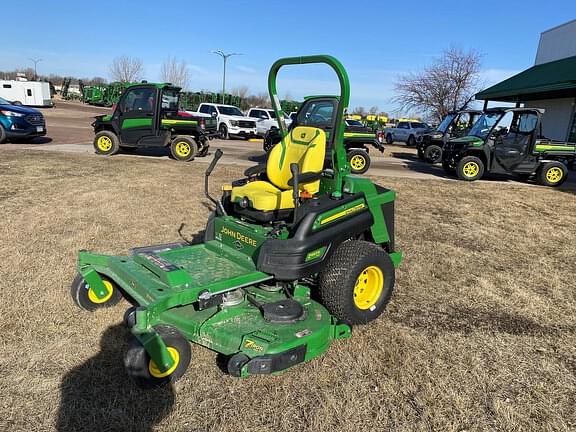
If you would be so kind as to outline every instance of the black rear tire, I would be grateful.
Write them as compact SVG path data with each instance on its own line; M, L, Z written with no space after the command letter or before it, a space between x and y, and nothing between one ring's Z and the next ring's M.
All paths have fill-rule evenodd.
M93 311L100 308L115 306L123 297L121 291L113 281L101 275L101 277L104 283L111 292L108 296L103 299L98 299L84 279L81 274L77 274L71 285L70 290L71 296L76 305L82 309L88 311Z
M180 161L192 161L197 154L198 150L197 144L192 138L185 136L176 136L172 141L170 147L170 151L173 158Z
M561 162L557 161L553 161L542 164L539 169L536 176L538 184L550 187L555 187L559 186L565 182L567 178L568 174L568 170L565 164Z
M2 125L0 125L0 144L4 144L6 141L6 134L4 129Z
M178 357L177 363L175 369L165 376L155 376L153 372L156 366L142 344L134 337L131 341L124 358L124 363L127 374L132 378L139 387L147 389L165 386L180 379L186 371L191 361L191 350L190 343L181 335L179 331L172 327L164 325L154 327L168 348L172 349L171 353L176 352Z
M221 124L218 129L220 134L221 139L228 140L229 138L228 129L226 125L225 124Z
M368 171L371 161L369 154L365 151L361 150L353 150L348 152L347 156L350 166L352 174L362 174Z
M408 146L412 147L416 145L416 141L414 136L412 135L411 134L408 138L407 143L406 141L407 146Z
M120 143L117 135L110 131L103 130L97 133L94 138L93 145L97 154L109 156L116 154L120 149Z
M394 142L391 134L387 134L386 137L386 143L389 145L393 144L393 142Z
M395 269L389 256L381 247L369 242L358 240L350 240L341 244L327 262L326 266L319 276L319 295L322 303L330 313L340 320L354 325L367 323L377 318L384 310L392 295L395 279Z
M432 164L439 163L442 159L442 149L440 146L436 145L430 145L425 149L424 154L424 159L428 162Z

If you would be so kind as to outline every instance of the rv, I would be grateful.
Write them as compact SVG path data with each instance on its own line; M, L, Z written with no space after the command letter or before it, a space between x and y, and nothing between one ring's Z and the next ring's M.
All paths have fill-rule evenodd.
M51 98L49 82L25 81L0 80L0 97L12 102L16 104L20 104L28 106L47 107L54 106Z

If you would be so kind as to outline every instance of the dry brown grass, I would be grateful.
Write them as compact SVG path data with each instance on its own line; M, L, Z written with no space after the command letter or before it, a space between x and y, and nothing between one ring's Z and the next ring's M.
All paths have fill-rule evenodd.
M397 274L397 289L385 314L373 324L355 330L352 340L336 342L324 356L277 377L253 377L241 380L224 375L215 365L215 353L194 345L193 362L184 377L173 389L145 392L134 387L123 372L122 357L128 335L120 324L125 305L91 314L78 311L68 295L78 249L85 248L111 253L125 253L130 247L174 240L181 221L187 224L187 234L202 228L208 211L203 205L201 174L206 164L181 164L171 161L83 156L50 153L2 151L0 162L0 283L3 296L0 308L1 349L0 360L0 431L82 430L253 431L466 430L574 430L576 426L576 300L573 268L576 256L576 199L574 194L548 189L515 185L384 179L378 181L397 190L397 240L406 257ZM213 176L214 185L240 175L239 169L222 165Z

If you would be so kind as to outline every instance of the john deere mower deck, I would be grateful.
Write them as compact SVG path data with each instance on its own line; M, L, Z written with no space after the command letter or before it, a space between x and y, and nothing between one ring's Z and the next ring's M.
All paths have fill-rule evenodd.
M351 325L368 323L382 313L391 296L394 284L394 268L400 264L401 254L394 249L394 192L375 185L367 179L351 175L343 142L343 116L349 100L348 78L342 65L329 55L281 59L272 66L269 77L269 90L278 119L282 119L274 81L281 66L308 63L325 63L333 68L340 80L341 97L327 101L312 100L302 107L315 122L321 117L334 128L329 140L321 128L299 124L287 131L284 124L280 123L282 139L271 152L266 163L247 169L245 178L225 187L221 198L215 199L208 195L208 178L223 153L218 150L206 172L205 191L216 208L208 220L202 242L194 244L184 242L136 248L127 256L109 256L80 251L78 263L79 273L70 290L76 303L85 310L114 305L124 296L135 305L126 311L124 319L134 338L125 357L127 373L142 387L163 385L181 378L191 360L190 340L227 356L227 371L234 376L277 373L301 362L313 359L327 350L333 340L350 337ZM330 158L324 158L328 147Z

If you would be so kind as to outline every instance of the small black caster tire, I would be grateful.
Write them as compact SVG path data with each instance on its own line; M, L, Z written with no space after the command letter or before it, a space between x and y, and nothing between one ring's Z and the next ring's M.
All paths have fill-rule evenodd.
M103 299L98 299L81 274L77 274L71 285L70 291L72 299L78 307L87 311L93 311L100 308L115 306L123 297L120 290L113 281L101 275L102 281L111 292Z

